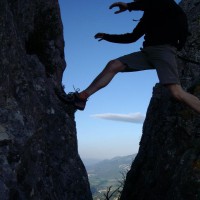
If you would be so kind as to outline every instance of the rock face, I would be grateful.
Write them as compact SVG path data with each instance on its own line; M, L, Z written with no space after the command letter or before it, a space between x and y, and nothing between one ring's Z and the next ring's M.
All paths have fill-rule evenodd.
M122 193L121 200L200 200L200 116L184 105L172 99L165 88L158 84L154 88L152 98L148 110L145 122L143 128L143 135L141 139L139 152L132 165L131 169L128 173L124 188ZM191 35L183 51L179 53L183 58L182 59L178 59L180 76L183 87L195 95L200 99L200 14L200 0L183 0L180 4L187 14L189 22ZM188 60L194 61L193 63Z
M54 92L54 88L61 88L62 74L65 68L64 51L63 31L58 2L57 0L1 0L0 3L0 75L0 109L0 200L90 200L92 199L87 176L84 165L80 159L77 149L76 127L71 110L58 99Z

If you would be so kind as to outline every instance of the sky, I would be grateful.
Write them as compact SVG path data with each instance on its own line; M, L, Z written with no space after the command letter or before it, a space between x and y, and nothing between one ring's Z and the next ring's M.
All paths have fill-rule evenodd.
M155 70L149 70L140 72L122 73L117 74L109 85L96 93L88 99L86 107L84 111L77 111L75 115L77 130L78 148L81 158L86 159L92 158L97 159L109 159L118 156L124 156L134 154L138 152L139 144L142 133L142 128L154 85L159 81ZM74 91L74 88L84 90L103 69L109 61L116 58L139 50L142 46L143 38L134 43L128 44L117 44L104 41L99 41L94 39L94 35L99 32L114 34L121 34L131 32L137 24L134 20L139 20L143 13L139 11L128 11L118 14L113 14L118 8L109 9L109 6L116 1L110 0L89 0L85 1L65 0L59 0L64 31L65 47L65 58L67 63L67 67L63 75L63 83L66 93Z

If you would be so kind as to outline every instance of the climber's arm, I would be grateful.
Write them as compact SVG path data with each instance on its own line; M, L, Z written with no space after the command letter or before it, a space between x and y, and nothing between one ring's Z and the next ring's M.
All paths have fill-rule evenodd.
M138 24L133 31L134 32L123 34L118 34L120 35L114 34L98 33L95 35L95 39L99 39L99 41L104 40L115 43L131 43L136 41L143 36L145 32L143 18L142 18Z
M115 15L116 14L123 12L127 10L131 11L134 10L144 10L145 6L145 2L142 0L138 1L132 2L131 3L117 2L112 4L109 8L110 9L115 8L113 7L117 7L120 9L117 11L115 11Z

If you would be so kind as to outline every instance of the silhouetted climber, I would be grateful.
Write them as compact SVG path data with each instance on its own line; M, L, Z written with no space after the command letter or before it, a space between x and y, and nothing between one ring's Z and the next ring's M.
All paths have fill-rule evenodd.
M118 2L111 5L110 9L117 7L120 9L114 13L117 14L126 11L139 10L144 11L143 15L139 22L132 33L123 34L119 35L102 33L98 33L95 35L95 39L104 40L116 43L131 43L136 41L144 35L143 47L141 51L132 53L118 58L114 60L109 61L104 69L86 89L79 93L77 92L71 93L62 98L66 102L74 105L76 109L84 110L88 97L107 85L118 72L131 72L152 69L156 69L160 83L169 89L173 97L182 102L183 102L199 113L200 113L200 100L196 97L184 91L180 84L177 67L176 58L176 51L181 49L185 44L188 34L188 29L187 18L182 9L178 6L174 0L135 0L134 2L128 3Z

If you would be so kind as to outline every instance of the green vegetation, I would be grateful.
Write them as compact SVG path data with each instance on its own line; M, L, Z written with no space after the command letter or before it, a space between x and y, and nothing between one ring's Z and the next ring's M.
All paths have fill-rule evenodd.
M105 160L93 165L87 166L86 166L89 178L90 185L94 200L102 200L106 199L105 195L109 190L109 194L110 194L118 188L125 177L125 175L130 168L132 162L135 157L135 155L131 155L127 156L121 157L116 157L110 160ZM114 195L109 199L112 200L117 199L118 192L116 191Z

